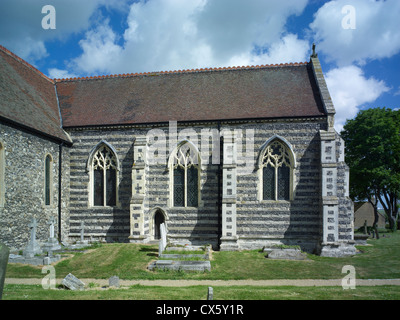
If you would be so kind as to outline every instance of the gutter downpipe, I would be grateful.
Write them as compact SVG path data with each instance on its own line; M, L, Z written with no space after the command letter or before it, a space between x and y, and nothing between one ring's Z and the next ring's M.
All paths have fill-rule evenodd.
M62 219L61 221L62 215L61 216L62 210L62 163L62 159L63 143L62 141L59 145L59 159L58 178L58 240L61 244L62 238L62 229L61 224L62 226Z
M217 174L218 180L218 237L217 241L218 247L219 248L221 244L222 230L222 190L221 186L222 182L222 163L221 158L223 155L223 140L221 136L221 121L217 120L219 121L217 122L220 142L219 146L220 148L220 156L218 168L218 176Z

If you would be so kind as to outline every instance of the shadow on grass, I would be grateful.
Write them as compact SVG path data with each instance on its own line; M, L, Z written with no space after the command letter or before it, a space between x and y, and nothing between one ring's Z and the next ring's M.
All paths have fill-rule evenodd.
M150 257L157 257L158 255L158 249L153 247L145 246L141 246L139 250L139 252L147 252L147 254L146 255Z

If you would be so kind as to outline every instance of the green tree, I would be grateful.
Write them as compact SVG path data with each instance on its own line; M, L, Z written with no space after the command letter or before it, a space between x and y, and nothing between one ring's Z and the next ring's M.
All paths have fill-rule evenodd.
M374 226L376 226L378 216L377 209L378 199L383 207L388 218L389 223L391 230L396 230L397 222L399 215L400 183L400 111L396 111L386 108L374 108L360 111L354 119L347 121L341 134L346 144L346 162L350 168L350 195L352 199L360 201L367 199L375 207L375 221Z

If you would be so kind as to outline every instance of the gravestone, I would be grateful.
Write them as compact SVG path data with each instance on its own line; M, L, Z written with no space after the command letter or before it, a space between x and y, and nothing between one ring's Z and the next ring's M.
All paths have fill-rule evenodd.
M211 271L211 266L210 261L201 261L169 260L158 260L153 262L148 266L149 271L150 270L158 269L162 270L189 271L197 271L202 272L207 271Z
M84 290L85 284L80 280L70 273L62 280L62 285L71 290Z
M86 240L84 240L84 230L85 226L84 225L84 221L81 221L81 226L80 237L80 241L76 242L79 244L84 244L84 245L88 244L88 241Z
M272 250L268 255L268 259L275 259L294 260L306 260L308 259L306 254L302 252L298 249L274 249L276 250Z
M208 287L208 291L207 300L213 300L213 289L212 287Z
M198 246L193 246L181 248L182 247L171 247L165 248L166 244L166 236L164 242L162 237L160 240L159 245L159 258L167 259L169 260L159 260L151 262L147 269L152 270L158 269L163 270L191 271L205 272L206 271L211 271L211 264L209 260L210 256L211 246L206 246L207 254L165 254L162 252L166 249L167 253L170 250L178 250L187 251L188 247L191 250L203 250L204 247ZM185 260L188 258L196 258L205 259L209 261ZM161 233L165 233L165 227L163 227Z
M109 278L109 287L114 287L119 288L120 286L119 281L119 277L117 276L113 276Z
M55 217L54 219L53 215L47 223L49 226L49 237L47 241L44 245L43 248L44 251L53 251L61 249L61 245L59 244L57 240L54 236L54 226L56 222Z
M9 255L9 251L8 247L1 243L0 244L0 301L2 298L2 296L4 285L6 271Z
M167 234L166 230L165 223L162 223L160 226L161 239L162 239L164 246L164 251L167 245Z
M159 243L159 256L161 256L167 245L167 241L166 234L165 224L163 222L160 226L160 233L161 235Z
M43 258L43 265L46 265L44 266L49 265L51 264L51 257L47 257L49 256Z
M28 225L30 229L30 239L27 246L23 252L23 256L26 258L34 258L35 254L40 254L43 252L42 251L39 244L38 244L36 240L37 222L35 218L33 217L30 224Z

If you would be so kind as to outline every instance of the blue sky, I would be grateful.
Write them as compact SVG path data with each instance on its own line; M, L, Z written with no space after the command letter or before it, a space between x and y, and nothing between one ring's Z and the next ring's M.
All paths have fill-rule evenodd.
M319 56L336 110L336 128L339 132L346 120L354 117L360 109L384 106L395 109L400 107L400 21L400 0L337 0L333 1L309 0L101 0L0 0L0 44L12 51L52 78L188 69L206 67L235 66L309 61L312 43L316 43ZM41 12L44 5L52 5L55 10L56 29L42 29L42 20L47 14Z

